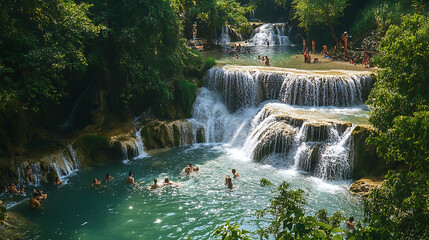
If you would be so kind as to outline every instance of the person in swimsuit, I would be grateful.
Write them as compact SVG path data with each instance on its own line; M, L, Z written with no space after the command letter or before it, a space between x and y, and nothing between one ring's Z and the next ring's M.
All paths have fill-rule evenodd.
M12 182L8 188L8 191L12 194L19 193L19 191L17 189L15 184L13 183Z
M25 171L25 173L27 184L30 184L28 183L33 182L34 184L34 179L32 171L30 167L28 165Z
M265 60L265 65L269 66L270 65L269 61L270 61L268 57L266 55Z
M306 44L304 38L303 40L303 53L305 53L306 48Z

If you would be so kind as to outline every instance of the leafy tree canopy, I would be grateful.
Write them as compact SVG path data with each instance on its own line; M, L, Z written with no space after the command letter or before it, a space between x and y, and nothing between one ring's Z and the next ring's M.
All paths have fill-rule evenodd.
M379 155L395 166L386 176L387 181L381 189L374 190L365 208L370 225L376 229L379 234L390 234L399 239L424 239L429 237L429 231L427 227L429 220L429 103L429 17L416 14L403 17L399 26L391 25L379 47L379 56L377 62L382 69L378 71L377 81L368 101L368 103L372 109L370 121L378 130L377 135L371 138L371 142L375 144Z

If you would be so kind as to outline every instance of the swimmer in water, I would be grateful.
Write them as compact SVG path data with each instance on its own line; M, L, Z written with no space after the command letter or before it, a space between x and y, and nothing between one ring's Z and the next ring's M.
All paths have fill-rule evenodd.
M102 187L101 182L101 181L96 178L94 178L93 181L92 186L97 187Z
M227 175L225 179L225 184L227 185L228 189L232 189L233 187L232 179L228 176L230 175Z
M63 182L59 179L61 178L57 177L55 179L54 186L57 186L62 184Z
M189 166L185 168L185 173L188 175L190 175L190 173L199 171L199 168L197 167L193 167L192 163L189 163Z
M239 176L238 172L236 172L236 169L232 169L232 173L234 178L240 177Z
M126 179L127 183L130 184L135 184L133 176L133 171L132 173L130 170L129 175Z
M149 190L154 190L159 188L160 187L157 183L157 179L155 177L154 181L154 185L153 183L149 188Z
M171 181L167 178L165 178L164 181L164 187L172 186L175 187L184 187L182 184L176 183L172 181Z
M107 173L106 175L106 179L105 177L104 182L107 182L113 179L112 175L111 177L109 173Z
M21 183L20 188L20 192L18 193L22 194L25 194L25 191L23 186Z
M34 209L42 207L41 206L41 205L38 199L38 197L37 193L34 193L33 197L31 198L30 198L29 202L30 208Z

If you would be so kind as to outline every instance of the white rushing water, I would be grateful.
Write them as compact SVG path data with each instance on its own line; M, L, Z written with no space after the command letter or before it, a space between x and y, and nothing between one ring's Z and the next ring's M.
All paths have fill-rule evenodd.
M285 24L281 23L267 23L260 26L253 31L251 38L249 41L250 44L259 46L263 45L267 45L269 42L269 45L286 45L290 44L290 42L288 36L286 36L286 28Z
M254 68L253 70L247 67L215 67L208 71L206 79L206 85L209 89L217 91L222 95L223 100L231 111L235 111L241 108L254 107L267 100L279 100L290 105L313 106L352 106L363 104L367 98L371 89L373 81L369 73L363 73L349 72L339 75L337 73L313 74L305 73L298 71L285 71L278 68L268 68L275 70L272 71L261 68Z
M126 140L120 140L122 151L123 162L126 163L130 161L128 160L147 157L148 155L145 151L143 141L141 137L141 132L142 128L141 128L135 132L135 136L126 136Z
M260 70L249 71L245 69L223 68L212 68L207 75L205 84L207 88L200 89L193 107L193 121L204 126L205 132L205 139L207 143L220 143L251 160L261 162L275 167L305 172L319 178L333 180L350 179L352 175L353 157L353 143L351 135L355 125L341 120L344 116L364 114L361 105L367 98L372 84L372 77L365 73L360 74L348 72L321 75L293 71L289 72L285 71Z
M228 26L224 26L222 29L222 31L218 41L225 44L230 43L229 28Z

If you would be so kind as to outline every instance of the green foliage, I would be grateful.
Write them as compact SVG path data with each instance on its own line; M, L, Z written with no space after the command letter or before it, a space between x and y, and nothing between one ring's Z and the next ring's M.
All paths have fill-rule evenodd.
M262 178L260 181L260 186L262 187L271 186L272 184L270 181L265 178Z
M299 20L299 24L298 26L309 30L311 26L320 25L325 25L329 26L333 39L338 43L334 30L333 25L336 19L342 16L343 12L347 5L348 0L335 0L331 1L321 0L293 0L292 4L295 11L295 18Z
M368 103L372 109L370 121L378 130L378 135L371 138L370 143L377 145L377 153L386 160L386 162L397 166L386 175L386 181L381 189L376 189L371 193L370 198L365 204L365 210L370 227L374 228L376 233L380 235L392 235L399 239L423 239L429 237L429 231L426 226L429 221L429 165L429 76L429 18L422 15L409 15L402 18L399 26L391 25L380 45L377 62L382 69L378 72L378 80L370 96Z
M196 96L196 92L197 88L196 84L193 83L186 80L187 79L181 79L183 80L176 81L176 85L175 90L176 90L175 97L176 102L178 102L182 108L184 112L187 117L191 117L192 104Z
M81 73L86 69L87 63L84 53L84 43L87 38L95 37L104 27L94 25L87 15L90 5L84 3L78 4L70 0L50 0L46 1L5 1L0 4L0 40L0 93L2 101L19 101L23 108L27 108L37 112L40 107L53 102L58 102L65 94L64 89L67 85L67 73L74 72ZM5 107L5 103L3 102L0 107ZM17 97L7 97L11 95Z
M220 240L250 240L250 237L246 235L250 232L245 230L241 230L237 224L232 225L231 226L229 221L226 221L226 223L218 228L214 229L212 235L215 237L221 236Z
M230 25L238 29L243 25L248 23L244 15L247 9L234 0L176 0L175 3L176 8L180 15L185 17L182 21L184 25L184 29L190 31L195 21L199 23L198 29L202 29L205 30L205 36L208 38L209 44L214 44L214 32L216 28L220 28L226 25Z
M216 65L216 61L213 57L209 57L204 60L204 63L200 70L200 71L202 75L204 74L211 68L215 65Z
M268 227L260 229L253 233L259 235L260 239L342 239L343 230L339 229L340 222L345 220L341 212L336 212L332 217L328 217L326 209L319 211L316 215L320 220L315 217L305 215L304 206L306 202L301 189L295 190L290 190L290 183L284 182L273 192L277 195L271 199L270 206L263 210L256 213L259 219L271 219L272 221ZM239 229L239 226L234 224L232 227L228 221L226 224L214 230L214 236L222 236L222 239L251 239L244 235L248 238L239 238L235 236L242 236L242 234L251 234ZM261 186L266 186L271 184L267 179L261 179ZM266 214L270 217L265 218Z
M351 32L354 35L365 35L369 31L375 28L380 35L384 35L390 25L395 24L399 24L402 17L408 14L412 14L421 12L425 10L425 5L424 0L412 0L414 1L406 0L378 0L374 1L371 1L359 15L354 24L352 25Z

